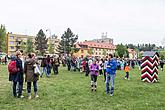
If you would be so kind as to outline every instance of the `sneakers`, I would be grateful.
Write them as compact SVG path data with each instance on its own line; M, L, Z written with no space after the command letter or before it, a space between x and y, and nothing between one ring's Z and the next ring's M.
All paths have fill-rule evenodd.
M39 98L39 96L37 95L35 95L35 98Z
M111 93L110 96L113 96L115 94Z
M28 96L29 101L31 98L31 94L30 96Z
M21 99L25 97L22 95L18 97L21 98Z

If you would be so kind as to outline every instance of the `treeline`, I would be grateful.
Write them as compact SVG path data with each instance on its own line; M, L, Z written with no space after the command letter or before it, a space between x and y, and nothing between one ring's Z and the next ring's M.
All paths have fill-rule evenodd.
M133 49L138 49L140 51L150 51L154 50L163 49L163 47L161 46L157 46L154 44L149 44L151 43L147 44L140 44L136 45L132 44L128 44L124 45L128 48Z

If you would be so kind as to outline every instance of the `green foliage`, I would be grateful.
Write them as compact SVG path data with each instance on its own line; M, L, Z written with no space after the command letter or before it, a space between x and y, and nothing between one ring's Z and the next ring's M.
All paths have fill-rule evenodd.
M126 46L123 45L123 44L119 44L116 46L116 50L117 54L120 58L124 57L128 57L128 52Z
M45 34L44 33L42 29L38 32L38 33L35 39L35 42L36 50L40 51L39 52L39 54L43 55L46 51L48 47L47 45L48 39L47 39Z
M23 40L21 40L20 48L21 50L25 50L26 48L26 44L27 43L23 42Z
M160 51L160 58L161 60L165 60L165 51Z
M1 52L6 52L6 38L5 40L6 34L6 30L5 26L1 24L0 29L0 52L3 51Z
M34 48L33 50L34 46L33 43L32 38L28 38L27 40L25 52L28 53L34 52Z
M65 31L63 35L61 37L61 41L57 49L57 51L61 54L66 52L66 54L70 54L72 50L72 47L74 47L76 42L77 42L78 38L78 35L73 34L73 31L72 33L71 29L68 28L67 31Z
M90 55L94 54L94 49L92 48L90 48L88 52L89 56Z
M79 51L80 50L75 47L71 47L71 49L70 54L71 54L75 53Z
M138 49L140 51L148 51L155 50L155 49L157 46L154 44L149 44L151 43L147 44L140 44L136 45L132 44L128 44L124 45L128 48L133 49ZM160 48L161 48L162 47L160 47ZM158 47L158 48L159 48L159 47Z
M54 54L54 44L53 44L50 42L48 46L48 50L50 54Z
M137 69L131 69L130 74L130 80L124 80L125 75L125 71L117 71L117 74L115 78L115 89L113 97L106 95L105 90L105 84L103 81L103 77L98 77L97 84L97 92L91 92L90 87L90 77L84 77L84 75L79 72L69 72L64 68L60 68L58 77L52 76L48 79L45 75L39 80L38 85L38 93L40 97L37 99L34 98L34 93L32 88L32 99L30 100L27 99L27 91L25 90L22 94L26 97L22 99L18 98L14 98L12 95L11 82L8 81L8 76L7 67L1 65L0 74L1 72L0 83L1 87L0 88L0 110L165 110L165 98L163 98L165 95L165 88L164 84L165 80L165 75L161 70L159 75L160 83L154 83L150 84L142 82L140 79L141 72ZM24 89L27 86L24 82Z

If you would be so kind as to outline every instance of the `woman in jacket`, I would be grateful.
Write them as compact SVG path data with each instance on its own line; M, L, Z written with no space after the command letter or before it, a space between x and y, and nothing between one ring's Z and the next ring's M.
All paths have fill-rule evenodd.
M96 60L94 60L92 65L90 67L91 81L91 88L92 92L94 89L96 92L97 84L97 79L99 68L99 67L96 62Z
M39 97L37 93L38 91L37 82L39 78L39 75L36 75L34 72L34 68L35 70L34 64L36 63L35 59L33 59L31 54L28 54L28 59L26 61L24 66L25 80L27 83L27 89L28 95L28 99L31 99L31 83L33 82L35 97L35 98Z

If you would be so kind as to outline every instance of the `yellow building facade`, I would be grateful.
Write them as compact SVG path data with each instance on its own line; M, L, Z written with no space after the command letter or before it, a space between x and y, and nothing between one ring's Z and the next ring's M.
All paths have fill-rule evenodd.
M6 36L6 45L7 43L6 48L7 48L6 51L7 54L10 55L14 54L16 51L17 50L19 50L22 42L26 47L26 43L28 38L32 38L33 42L35 40L35 36L22 35L18 34L7 33Z

